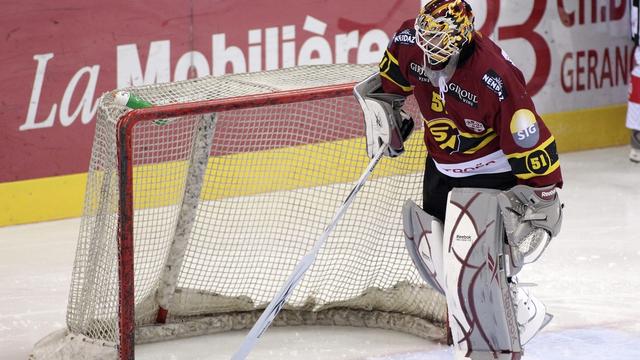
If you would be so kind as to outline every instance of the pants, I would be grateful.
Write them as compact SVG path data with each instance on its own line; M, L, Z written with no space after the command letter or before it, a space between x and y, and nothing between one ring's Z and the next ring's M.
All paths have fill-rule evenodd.
M432 159L428 155L426 162L423 186L423 210L436 217L444 223L445 217L448 193L455 187L458 188L466 187L495 189L502 190L507 190L516 185L517 185L517 179L511 172L491 174L482 174L459 178L450 177L438 171Z

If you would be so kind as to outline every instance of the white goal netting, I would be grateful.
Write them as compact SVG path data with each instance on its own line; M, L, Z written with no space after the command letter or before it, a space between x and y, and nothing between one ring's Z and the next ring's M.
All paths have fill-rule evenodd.
M113 92L101 97L87 186L85 203L68 305L67 330L54 336L75 349L94 344L111 357L120 341L119 319L123 316L119 304L118 218L123 216L118 201L122 194L133 207L133 265L136 342L146 342L250 327L289 276L299 259L310 250L368 163L361 110L354 97L341 89L331 96L310 96L305 101L288 102L287 91L359 82L376 70L373 66L329 65L293 68L266 72L214 77L128 89L153 105L173 104L170 112L162 112L162 117L137 122L127 134L132 140L128 161L132 176L124 181L118 170L117 120L130 110L113 102ZM425 155L420 128L406 144L406 153L397 159L384 158L324 246L317 259L293 293L274 325L319 324L381 327L398 330L433 339L442 339L446 312L444 299L422 282L405 249L401 218L401 206L408 197L420 204ZM207 109L206 100L254 96L277 94L277 100L254 107L221 111ZM34 358L42 358L54 340L52 336L34 350ZM159 307L168 310L166 325L154 326ZM415 102L409 101L406 108L420 120ZM121 182L128 184L131 193L121 194L118 187Z

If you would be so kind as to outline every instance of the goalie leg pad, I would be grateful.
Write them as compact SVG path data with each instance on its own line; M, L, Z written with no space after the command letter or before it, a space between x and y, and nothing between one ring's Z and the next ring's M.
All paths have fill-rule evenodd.
M504 228L497 200L498 190L467 188L454 188L449 195L444 233L444 255L445 276L444 287L449 313L449 321L456 351L464 354L473 359L479 359L500 354L510 354L516 356L523 352L516 316L516 310L506 272L503 253L504 245Z
M443 270L442 257L443 251L442 247L443 237L443 226L440 221L423 210L411 200L407 200L403 206L403 225L405 237L405 243L410 256L413 262L424 281L431 285L434 289L443 294Z

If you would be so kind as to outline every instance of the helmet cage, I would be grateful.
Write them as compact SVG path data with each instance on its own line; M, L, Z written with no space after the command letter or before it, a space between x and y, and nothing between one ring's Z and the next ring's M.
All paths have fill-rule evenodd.
M436 18L429 12L424 10L430 6L428 5L423 8L416 19L414 27L416 31L416 43L423 51L425 55L425 64L436 65L444 63L452 56L459 53L462 47L471 40L473 29L473 15L469 13L457 12L454 15L454 6L458 4L459 0L454 0L451 4L446 5L445 12L438 14Z

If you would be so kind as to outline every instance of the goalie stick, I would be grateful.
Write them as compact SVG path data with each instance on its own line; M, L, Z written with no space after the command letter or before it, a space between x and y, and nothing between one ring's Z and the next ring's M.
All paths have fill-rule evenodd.
M314 262L320 249L345 213L383 155L388 146L386 144L379 149L358 181L347 197L334 215L330 223L325 229L321 236L316 242L311 250L301 259L284 285L266 308L245 338L239 349L232 358L232 360L244 360L255 345L259 337L265 332L282 308L295 287L302 278L304 274Z
M244 360L253 348L258 340L270 325L282 308L293 290L313 263L320 249L345 213L384 154L388 147L388 143L380 147L359 179L357 183L334 215L331 221L313 247L299 262L286 282L264 311L245 338L237 352L233 355L232 360ZM401 127L401 132L405 141L413 127L413 120L410 125Z

